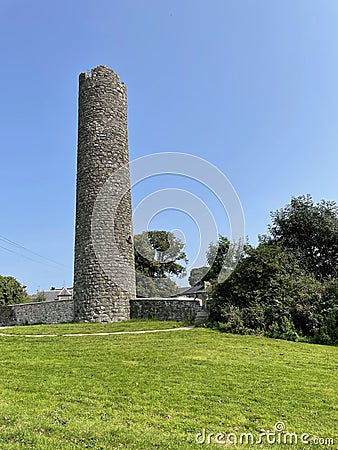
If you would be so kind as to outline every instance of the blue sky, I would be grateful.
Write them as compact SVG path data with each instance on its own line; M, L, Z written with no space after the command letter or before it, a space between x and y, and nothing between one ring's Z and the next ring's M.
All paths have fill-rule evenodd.
M0 4L1 103L1 177L0 275L13 275L32 292L55 285L72 286L77 128L77 94L79 73L102 64L113 68L128 87L129 148L131 159L158 152L176 151L192 154L210 161L229 178L241 201L246 219L246 233L253 244L257 243L257 234L266 232L270 212L284 206L292 196L310 193L316 201L322 199L337 200L338 132L338 3L333 1L212 0L208 2L196 0L164 1L61 0L57 2L2 0ZM184 223L189 257L193 252L195 237L194 224L170 211L154 219L151 227L179 228ZM157 182L155 176L133 192L134 203L159 186L183 187L173 178ZM227 223L215 204L214 214L221 232L227 233ZM198 186L192 191L209 201ZM187 182L182 182L185 189L189 189Z

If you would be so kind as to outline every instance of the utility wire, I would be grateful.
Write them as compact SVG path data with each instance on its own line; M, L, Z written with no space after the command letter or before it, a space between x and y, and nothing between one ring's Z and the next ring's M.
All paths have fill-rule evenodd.
M20 244L0 235L0 240L8 244L12 245L16 247L32 254L44 260L60 266L62 267L66 267L65 265L54 260L43 256L25 247ZM25 257L25 258L35 262L41 263L43 264L41 261L35 260L21 253L16 252L5 247L1 246L0 247L1 248L15 254Z
M4 247L0 245L0 248L9 252L23 257L31 261L36 262L41 264L45 264L41 261L35 260L27 256L14 251L8 248Z

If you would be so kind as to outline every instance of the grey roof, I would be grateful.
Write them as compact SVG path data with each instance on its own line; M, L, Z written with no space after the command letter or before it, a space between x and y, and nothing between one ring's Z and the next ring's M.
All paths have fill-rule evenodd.
M181 293L181 294L185 294L187 295L191 294L204 293L205 291L204 285L195 285L182 292Z
M179 286L178 289L178 293L179 295L183 293L189 289L191 288L189 286L185 286L183 287Z
M196 286L188 287L179 287L178 292L179 293L174 296L178 296L191 295L205 293L205 290L204 285L194 285Z
M60 295L60 294L63 296L67 296L67 295L71 297L73 296L73 288L64 288L60 289L55 289L38 291L37 294L41 293L42 294L43 294L47 302L48 301L56 301ZM65 290L67 292L61 294L61 292Z
M67 288L63 287L59 294L58 293L57 297L65 296L72 297L72 294Z

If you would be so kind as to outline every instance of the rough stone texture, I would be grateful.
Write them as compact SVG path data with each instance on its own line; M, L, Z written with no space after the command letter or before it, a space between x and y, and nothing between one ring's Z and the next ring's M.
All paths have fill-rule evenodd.
M194 320L197 314L201 309L200 301L195 299L186 299L186 300L171 298L156 298L152 299L148 298L142 299L132 299L130 302L130 318L135 319L146 319L169 320Z
M132 219L127 128L127 110L126 87L112 70L104 66L98 66L89 73L81 73L79 79L78 147L75 245L74 278L74 312L76 321L95 322L109 322L130 319L129 300L135 296L134 250L132 240ZM112 181L107 188L111 201L98 201L98 197L108 180ZM95 242L92 238L92 217L96 207L96 232L101 233ZM122 191L124 195L119 202L116 214L112 217L112 204ZM121 167L127 168L122 179L113 179ZM99 248L94 247L96 242Z
M12 306L1 306L0 309L0 326L13 326L18 325L17 320L16 322L15 308L16 304Z
M72 322L74 319L74 305L72 300L56 300L58 301L40 302L12 305L4 306L0 307L0 326L32 325L33 324L47 324L68 322Z
M5 306L0 307L0 326L12 326L21 325L44 324L61 323L74 321L74 304L73 300L57 300ZM147 299L132 299L130 302L130 317L137 319L146 319L150 318L160 320L195 320L196 316L201 310L200 301L193 299L181 300L170 298Z

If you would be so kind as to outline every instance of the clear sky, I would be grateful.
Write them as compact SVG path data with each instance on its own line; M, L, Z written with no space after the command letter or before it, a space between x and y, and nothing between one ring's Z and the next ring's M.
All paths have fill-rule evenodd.
M78 74L99 65L106 65L114 69L126 84L128 92L129 146L131 159L158 152L184 152L206 159L220 169L230 180L242 203L246 222L246 234L254 245L258 235L266 232L270 212L287 204L292 196L310 193L315 200L337 200L338 129L338 4L336 0L315 1L311 0L174 0L168 1L142 0L59 0L55 2L39 0L0 0L1 107L1 177L0 274L14 276L32 292L52 286L72 285L77 131L77 102ZM153 219L151 226L178 230L183 223L188 255L192 258L196 225L171 210ZM135 208L144 195L170 185L189 190L188 182L169 177L147 179L142 188L136 187L133 195ZM220 232L226 233L227 225L216 205L214 212ZM209 202L200 188L193 188L193 193Z

